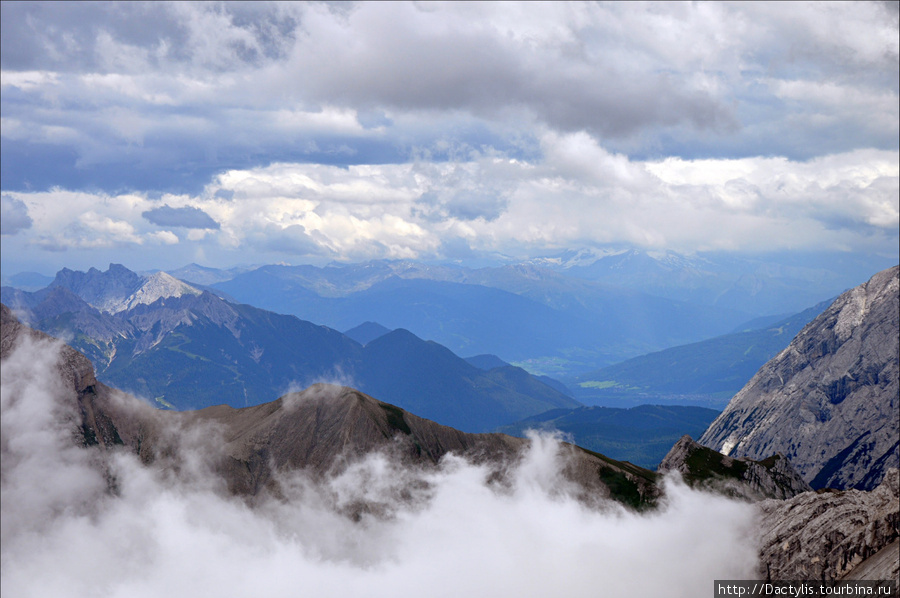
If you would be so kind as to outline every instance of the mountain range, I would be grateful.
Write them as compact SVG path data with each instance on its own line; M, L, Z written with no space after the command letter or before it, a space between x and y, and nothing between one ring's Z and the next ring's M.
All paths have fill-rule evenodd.
M554 375L587 370L655 350L724 333L752 317L750 313L693 304L571 277L554 271L527 264L473 270L454 266L431 266L407 261L378 262L319 268L311 266L265 266L212 285L240 301L341 329L349 329L371 320L391 329L406 328L421 337L441 343L460 355L496 354L506 361L524 365L532 372Z
M482 371L436 343L423 340L405 330L393 330L364 346L334 329L246 305L231 303L179 281L162 272L144 277L114 264L105 273L93 269L85 274L64 269L48 288L32 293L4 287L2 298L38 329L66 339L90 358L101 380L155 401L159 406L181 409L196 409L223 403L238 407L260 404L295 388L303 388L316 381L346 381L371 394L434 419L470 431L485 431L552 408L580 406L578 402L513 365Z
M510 463L516 461L530 442L499 434L469 434L436 424L347 387L320 384L261 405L236 409L224 405L191 412L161 411L98 382L86 357L69 347L61 348L54 375L60 377L63 403L53 411L71 431L65 436L92 453L88 466L104 469L109 499L114 501L120 490L108 462L123 450L138 456L141 462L185 484L207 483L196 477L198 455L212 469L230 494L247 498L246 508L270 508L266 498L296 493L289 473L303 470L314 476L331 475L380 450L402 462L428 468L442 461L452 451L481 463L502 490ZM898 576L898 470L890 469L874 492L809 492L786 458L775 455L761 461L728 458L683 438L674 446L661 469L682 471L692 484L756 500L768 494L779 497L757 503L761 515L759 577L779 579L852 578L867 574L885 580ZM563 477L581 489L580 499L594 505L599 497L609 497L634 509L653 512L662 492L656 473L576 447L570 447ZM337 514L365 526L394 516L391 506L376 492L348 501L335 495ZM5 363L26 337L40 341L48 337L19 323L6 306L0 306L0 357ZM396 501L414 501L427 492L427 478L401 483ZM11 387L4 396L4 410L23 401ZM4 443L4 465L10 464L11 447ZM719 485L729 478L731 486Z
M681 437L664 460L659 471L679 471L691 484L753 500L773 496L759 503L760 577L836 579L867 574L889 579L897 576L900 499L896 461L897 424L898 271L895 267L842 295L799 333L786 349L763 366L701 438L727 431L726 440L741 448L757 445L773 449L784 440L788 451L774 451L763 458L721 454ZM200 453L230 493L248 498L247 509L266 504L258 499L290 492L288 472L304 469L314 474L339 469L380 449L402 461L430 468L452 451L484 464L502 490L505 472L531 442L499 434L471 434L440 425L345 386L316 384L302 392L291 392L274 401L237 409L224 405L186 412L161 411L98 382L87 357L65 346L55 370L70 391L59 414L74 433L65 436L92 452L95 467L120 450L131 452L158 471L189 480L197 464L186 461L189 443L202 445ZM582 490L580 496L591 505L591 497L608 496L637 510L652 511L663 491L657 473L580 448L571 446L564 477ZM111 314L98 309L64 312L115 331L109 318L160 333L164 327L200 320L196 311L174 309L156 314L159 306L207 301L207 318L217 310L218 326L238 338L244 337L229 304L207 293L183 293L180 297L162 298ZM469 367L484 372L435 343L418 344L415 335L401 329L374 336L364 346L331 329L325 331L362 350L385 343L394 347L374 365L380 372L394 360L405 361L423 357L426 364L448 354ZM4 305L0 314L0 357L5 364L23 337L47 338L19 323ZM86 302L59 284L37 296L14 292L24 302L35 300L33 315ZM339 503L339 513L353 521L392 516L375 498ZM837 489L819 493L806 490L809 476L815 485L871 487L869 491ZM23 401L4 380L4 408ZM516 380L524 372L502 365L488 370ZM105 476L112 498L118 493L116 477ZM400 499L413 495L420 491L413 485L400 492ZM492 358L478 355L481 365L497 365ZM432 389L417 386L418 396L427 396ZM804 467L792 468L792 453Z

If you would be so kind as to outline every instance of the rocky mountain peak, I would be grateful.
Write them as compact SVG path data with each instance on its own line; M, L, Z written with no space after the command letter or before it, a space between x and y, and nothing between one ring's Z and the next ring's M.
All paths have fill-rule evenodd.
M93 307L106 312L112 313L121 302L125 298L136 292L144 282L143 277L119 264L111 264L106 272L102 272L92 267L86 272L75 271L65 268L59 271L50 287L61 286L76 294Z
M198 289L179 280L164 272L157 272L146 277L142 285L113 309L113 313L130 309L139 304L151 304L161 298L178 297L185 295L199 295L203 292Z
M900 267L896 266L875 275L866 283L844 293L798 334L787 348L767 363L733 399L700 439L700 443L733 457L760 459L777 452L785 454L812 487L875 489L888 468L900 465L900 423L897 416L900 399L900 366L898 362L898 342L900 335Z
M65 288L78 296L91 306L104 312L113 314L130 309L141 304L150 304L161 298L188 295L201 295L200 290L179 280L164 272L159 272L146 276L140 275L119 264L110 264L106 273L93 268L85 272L73 271L66 268L59 271L51 286Z

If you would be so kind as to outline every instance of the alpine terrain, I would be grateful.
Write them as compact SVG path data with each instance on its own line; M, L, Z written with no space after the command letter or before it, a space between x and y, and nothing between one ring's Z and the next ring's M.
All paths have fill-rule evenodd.
M897 266L876 274L867 282L844 293L797 335L787 348L766 364L733 399L698 441L729 456L762 459L775 453L786 455L812 488L854 488L871 490L879 485L887 470L900 464L900 432L898 350L900 296Z

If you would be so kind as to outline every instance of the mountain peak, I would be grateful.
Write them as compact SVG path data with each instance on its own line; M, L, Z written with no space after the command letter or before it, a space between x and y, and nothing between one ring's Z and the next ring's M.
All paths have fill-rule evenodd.
M73 271L65 267L59 271L50 287L62 287L74 293L90 305L104 312L114 314L134 307L140 304L150 304L163 297L180 297L187 294L198 295L202 292L164 272L157 272L148 276L142 276L119 264L111 263L106 273L91 267L87 272Z
M345 335L364 346L369 343L391 332L390 329L376 322L368 321L344 332Z
M133 293L129 296L124 298L121 303L110 310L114 313L130 309L140 304L151 304L161 298L178 297L185 295L201 295L202 291L173 277L165 272L160 271L146 277L144 283Z
M896 266L875 275L867 282L844 293L797 335L787 348L763 366L753 378L732 400L699 441L733 457L763 458L775 452L784 453L812 487L874 489L888 468L900 464L897 438L899 433L897 415L900 378L897 359L900 324L900 267Z

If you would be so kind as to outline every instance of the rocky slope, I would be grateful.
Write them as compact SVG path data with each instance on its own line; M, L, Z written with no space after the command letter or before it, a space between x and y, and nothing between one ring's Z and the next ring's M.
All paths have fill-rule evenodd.
M689 436L684 435L672 448L662 461L657 470L660 474L672 471L678 471L689 485L722 491L728 494L755 500L765 498L786 499L811 490L810 486L804 481L787 459L780 455L774 455L761 461L756 461L749 459L733 459L694 442Z
M900 465L900 423L897 418L900 393L900 368L898 364L898 337L900 333L900 287L897 266L872 276L868 282L842 294L834 303L800 332L786 349L766 364L734 398L698 441L729 456L762 459L775 453L783 453L813 488L870 489L877 487L888 468Z
M761 575L777 580L897 579L900 562L897 551L900 534L900 472L894 467L887 472L881 484L873 491L839 491L807 492L784 501L766 500L758 504L762 514L760 543Z

